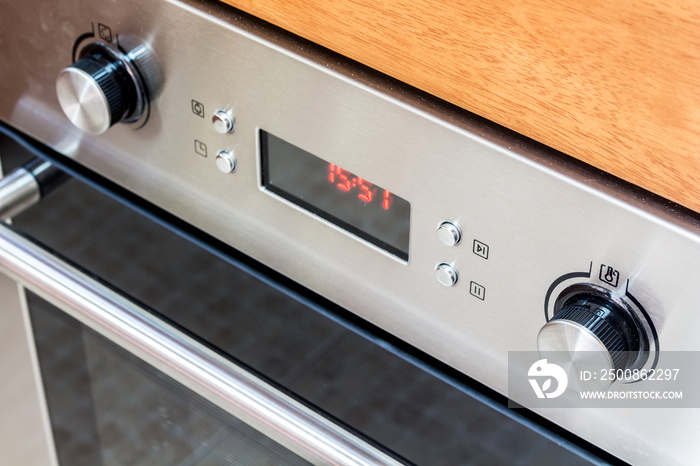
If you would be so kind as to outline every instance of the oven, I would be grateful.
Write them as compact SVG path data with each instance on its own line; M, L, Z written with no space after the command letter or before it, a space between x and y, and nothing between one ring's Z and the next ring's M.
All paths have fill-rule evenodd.
M58 1L49 6L33 1L2 6L0 59L1 201L0 263L3 306L0 459L1 464L481 464L691 463L699 456L696 340L700 222L694 213L227 6L208 1L106 2Z

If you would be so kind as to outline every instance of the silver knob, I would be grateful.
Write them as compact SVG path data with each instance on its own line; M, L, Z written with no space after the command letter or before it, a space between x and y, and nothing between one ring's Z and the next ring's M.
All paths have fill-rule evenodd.
M456 270L450 264L442 263L437 266L435 271L435 275L439 283L443 285L448 287L453 286L457 283L458 279L458 275Z
M139 74L132 69L133 64L122 54L103 44L93 43L81 50L81 57L77 62L61 71L57 77L56 90L59 103L64 113L75 126L86 133L98 135L103 133L114 124L121 121L138 119L144 107L144 93L136 77Z
M550 363L555 363L564 369L569 376L569 388L575 391L592 390L604 390L611 384L611 378L601 376L603 372L607 373L615 367L610 353L598 337L581 325L563 320L547 323L538 334L537 345L541 357L546 357ZM596 374L584 382L578 374L582 373Z
M606 389L613 380L609 377L603 377L604 373L614 373L643 365L648 355L646 352L647 340L638 320L631 309L622 298L611 291L593 284L582 284L575 287L558 300L556 313L542 328L537 337L537 345L540 355L561 366L572 376L569 377L573 390L590 389ZM584 371L594 375L584 382L579 375Z
M212 116L212 121L214 128L218 133L223 134L229 133L233 131L235 123L233 118L230 113L224 110L219 110Z
M460 230L458 226L451 222L447 221L441 223L437 231L438 238L440 242L447 246L454 246L458 244L461 240L462 235Z
M230 173L235 171L236 165L236 161L235 157L230 151L222 150L216 155L215 160L216 165L219 170L223 173Z
M61 71L58 77L56 89L59 102L64 113L74 125L83 131L90 134L100 134L106 131L112 124L110 105L104 92L97 81L89 74L82 70L74 67L70 67Z

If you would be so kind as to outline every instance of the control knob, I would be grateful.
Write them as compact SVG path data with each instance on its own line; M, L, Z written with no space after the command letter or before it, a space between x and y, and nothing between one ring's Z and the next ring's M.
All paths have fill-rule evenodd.
M58 76L56 86L58 101L64 113L75 126L86 133L97 135L103 133L114 124L120 122L134 122L140 118L147 104L145 86L133 60L128 56L102 43L92 43L82 49L78 60L72 65L62 70Z
M555 314L541 329L537 338L537 346L541 356L547 356L551 362L556 362L571 374L580 374L583 370L594 376L583 384L579 376L569 382L572 389L606 389L614 377L604 377L602 373L612 374L629 369L642 368L648 357L649 341L643 326L630 305L621 297L612 291L594 284L580 284L571 287L563 292L555 302Z

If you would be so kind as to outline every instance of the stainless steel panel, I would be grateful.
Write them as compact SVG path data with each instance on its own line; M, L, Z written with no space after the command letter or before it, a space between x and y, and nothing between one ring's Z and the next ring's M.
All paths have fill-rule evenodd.
M420 103L420 97L394 90L389 82L369 80L361 71L339 61L318 62L295 43L246 21L230 9L210 3L148 2L55 2L50 8L37 1L6 3L0 23L3 45L0 49L1 68L0 117L71 157L495 389L506 392L508 351L536 350L536 335L545 321L543 306L548 288L559 276L610 263L649 312L659 334L660 350L699 351L693 329L700 328L700 314L692 312L700 297L695 281L700 260L700 239L697 219L567 161L565 158L446 108ZM405 263L260 188L257 130L263 129L392 191L412 204L409 261ZM164 75L148 121L140 130L134 125L117 125L99 137L84 135L71 127L61 113L54 94L55 76L69 63L76 38L101 24L123 43L147 43ZM635 463L690 462L699 456L700 415L697 410L599 410L542 410L543 415L622 458ZM458 246L445 247L435 232L444 220L458 225L464 237ZM233 133L219 134L209 119L219 109L229 110L237 122ZM453 266L459 275L457 286L444 287L434 278L435 267L442 262ZM220 150L236 151L236 171L225 175L217 169L213 156ZM488 257L474 253L476 242L488 248ZM195 144L207 146L207 157L197 154Z

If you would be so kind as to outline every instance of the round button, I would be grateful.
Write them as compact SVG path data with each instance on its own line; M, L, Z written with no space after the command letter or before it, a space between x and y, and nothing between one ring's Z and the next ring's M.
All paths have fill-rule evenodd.
M454 246L458 244L461 240L462 235L460 230L458 226L451 222L447 221L441 223L437 231L438 238L440 242L447 246Z
M224 110L219 110L212 116L212 121L214 128L218 133L223 134L229 133L233 131L235 123L233 118L230 113Z
M435 275L439 283L445 286L449 287L453 286L457 283L458 279L458 275L456 270L450 264L442 263L437 266L435 271Z
M230 173L234 171L236 167L236 160L234 156L230 151L222 150L216 155L215 162L218 169L223 173Z

